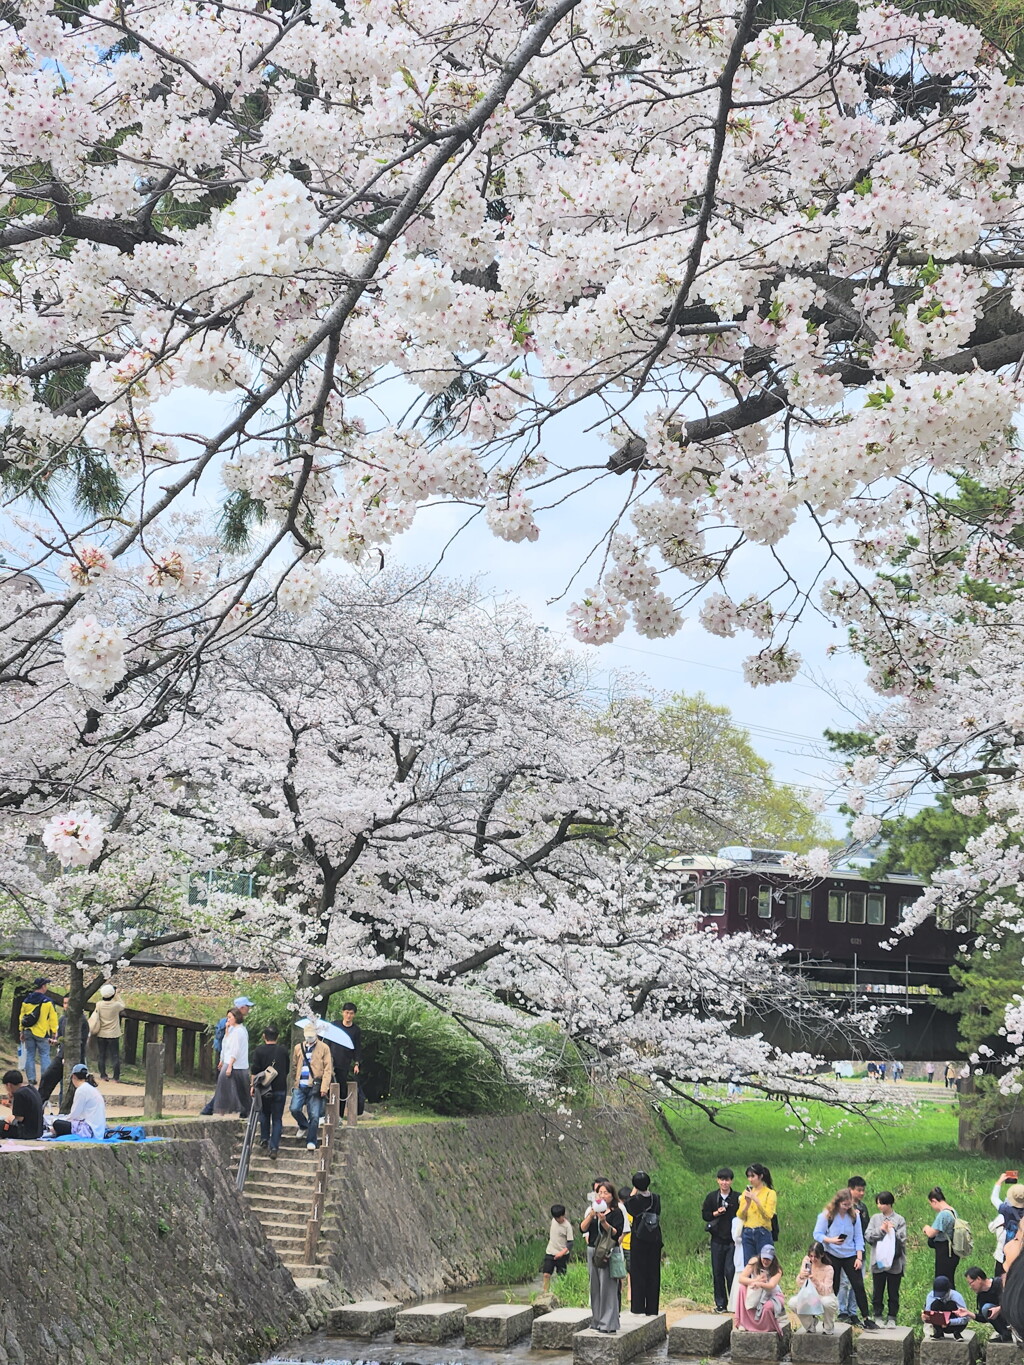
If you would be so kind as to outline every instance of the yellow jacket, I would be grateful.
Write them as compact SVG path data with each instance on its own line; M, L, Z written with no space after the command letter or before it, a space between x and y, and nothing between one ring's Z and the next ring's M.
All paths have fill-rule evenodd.
M22 1003L19 1014L19 1027L22 1031L30 1032L36 1037L41 1039L48 1036L55 1037L58 1029L58 1019L55 1007L51 1001L47 999L40 1005L38 1001L26 1001ZM30 1028L25 1025L25 1018L38 1007L39 1011L37 1022Z

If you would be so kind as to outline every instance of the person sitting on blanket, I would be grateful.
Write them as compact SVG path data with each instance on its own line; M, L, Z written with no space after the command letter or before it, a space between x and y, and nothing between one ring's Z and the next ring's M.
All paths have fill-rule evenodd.
M56 1118L53 1123L54 1136L73 1134L103 1140L106 1130L106 1112L104 1099L98 1088L97 1081L90 1073L85 1063L75 1065L71 1071L71 1080L75 1093L70 1113L67 1118Z

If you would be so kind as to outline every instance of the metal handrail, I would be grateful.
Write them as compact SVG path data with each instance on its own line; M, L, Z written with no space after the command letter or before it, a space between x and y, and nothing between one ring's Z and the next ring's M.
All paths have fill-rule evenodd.
M262 1092L258 1086L253 1096L245 1132L243 1138L236 1176L236 1188L239 1192L243 1191L249 1168L251 1153L259 1120L259 1115L262 1105Z

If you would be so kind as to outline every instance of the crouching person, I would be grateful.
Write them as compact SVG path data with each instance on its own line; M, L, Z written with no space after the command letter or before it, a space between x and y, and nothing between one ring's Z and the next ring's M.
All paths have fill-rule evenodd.
M934 1339L950 1336L959 1341L970 1320L963 1297L952 1288L949 1278L944 1276L936 1276L933 1282L933 1288L927 1297L924 1311L921 1315L923 1323L932 1327Z
M789 1302L789 1306L798 1316L802 1326L810 1333L816 1332L820 1321L824 1335L833 1335L838 1303L834 1290L834 1270L821 1243L813 1242L797 1276L798 1292Z

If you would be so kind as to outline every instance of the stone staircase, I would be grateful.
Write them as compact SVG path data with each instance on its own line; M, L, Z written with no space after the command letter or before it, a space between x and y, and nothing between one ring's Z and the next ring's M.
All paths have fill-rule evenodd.
M314 1265L305 1262L306 1239L321 1159L321 1151L309 1152L292 1137L293 1129L286 1128L277 1160L271 1161L265 1149L255 1145L252 1152L243 1197L260 1221L268 1238L296 1281L324 1278L328 1272L324 1262L331 1232L337 1223L337 1212L329 1190ZM331 1187L344 1169L346 1158L346 1145L343 1138L336 1143L331 1166ZM236 1171L241 1147L240 1135L233 1154L232 1169Z

